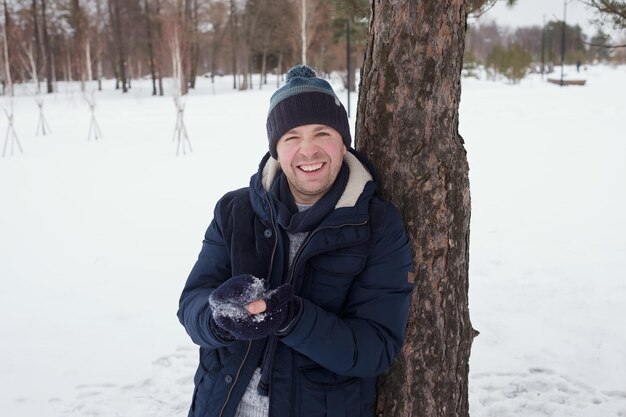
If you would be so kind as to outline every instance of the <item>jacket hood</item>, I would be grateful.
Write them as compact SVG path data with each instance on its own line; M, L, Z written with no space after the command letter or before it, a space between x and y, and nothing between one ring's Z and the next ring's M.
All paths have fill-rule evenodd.
M375 190L375 173L373 168L369 162L360 154L356 150L349 148L344 157L344 161L347 165L349 169L349 178L344 192L336 204L335 209L352 207L356 206L358 201L363 197L371 197ZM265 195L269 190L272 184L281 171L280 164L268 152L263 158L259 166L258 172L251 177L250 186L250 196L253 206L260 216L264 218L268 215L268 209L267 204L269 199L265 199Z

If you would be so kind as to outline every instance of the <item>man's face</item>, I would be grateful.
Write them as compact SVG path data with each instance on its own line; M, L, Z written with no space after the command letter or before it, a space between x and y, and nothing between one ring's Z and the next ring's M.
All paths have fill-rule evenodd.
M280 165L287 178L291 192L296 202L302 204L312 204L318 201L332 186L340 170L344 156L347 150L339 133L334 129L325 125L311 124L293 128L282 136L277 143L277 154Z

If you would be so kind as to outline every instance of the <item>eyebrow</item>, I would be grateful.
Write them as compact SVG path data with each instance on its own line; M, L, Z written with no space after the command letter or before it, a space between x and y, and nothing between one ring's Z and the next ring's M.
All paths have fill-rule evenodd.
M317 126L319 127L314 128L314 130L312 131L317 132L323 130L328 129L328 126L322 125ZM287 132L284 134L299 134L299 131L296 129L292 129Z

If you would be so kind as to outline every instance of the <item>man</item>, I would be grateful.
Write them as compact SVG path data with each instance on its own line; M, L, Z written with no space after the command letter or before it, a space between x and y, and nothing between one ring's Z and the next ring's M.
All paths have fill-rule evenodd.
M373 417L376 375L388 368L403 343L412 287L407 278L412 269L410 248L400 215L391 204L374 195L376 184L370 163L350 147L351 139L346 112L330 85L307 66L298 66L289 71L286 84L272 95L267 122L269 150L247 188L228 193L218 202L198 259L183 289L178 316L193 341L200 346L200 362L194 379L195 390L189 415L199 417Z

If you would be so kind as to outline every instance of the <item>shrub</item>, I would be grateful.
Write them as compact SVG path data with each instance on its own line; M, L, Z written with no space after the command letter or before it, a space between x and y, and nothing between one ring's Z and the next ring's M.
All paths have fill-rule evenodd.
M506 48L499 45L494 47L487 57L487 66L491 68L497 73L501 74L513 83L518 83L526 74L532 60L532 55L517 44L513 44Z

